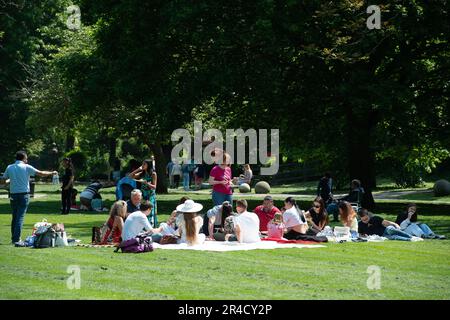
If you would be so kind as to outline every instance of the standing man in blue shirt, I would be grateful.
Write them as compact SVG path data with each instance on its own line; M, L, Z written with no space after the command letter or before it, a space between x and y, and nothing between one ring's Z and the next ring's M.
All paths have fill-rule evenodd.
M51 171L42 171L38 170L32 166L27 164L28 159L26 154L23 150L16 153L16 162L8 166L0 180L10 180L10 202L12 209L12 223L11 225L12 243L20 242L20 238L24 219L29 203L30 193L30 183L29 185L30 176L38 175L43 177L56 175L57 171L49 172Z

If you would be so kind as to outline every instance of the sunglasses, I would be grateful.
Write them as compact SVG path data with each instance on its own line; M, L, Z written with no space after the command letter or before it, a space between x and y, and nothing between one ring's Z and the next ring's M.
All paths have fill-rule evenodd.
M318 209L322 206L318 205L314 205L314 208L318 208Z

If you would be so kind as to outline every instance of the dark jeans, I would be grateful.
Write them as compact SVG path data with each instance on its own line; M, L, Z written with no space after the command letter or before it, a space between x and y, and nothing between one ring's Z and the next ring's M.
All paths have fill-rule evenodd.
M178 188L179 186L180 179L180 175L175 175L173 176L175 188Z
M326 209L329 215L332 214L335 222L339 221L339 211L338 204L334 202L330 204L329 204Z
M226 194L214 191L212 191L212 200L214 204L214 206L219 205L223 205L221 204L225 201L231 202L230 203L232 206L233 204L232 194Z
M61 195L62 205L62 214L69 214L72 203L72 194L73 190L74 189L70 188L67 190L62 189Z
M291 230L283 236L287 239L290 240L299 240L308 241L323 242L327 242L328 240L326 237L318 236L313 235L313 233L307 232L307 234L305 234L299 233L293 230Z
M11 231L12 237L11 239L13 243L20 241L20 239L23 223L24 217L26 213L29 203L30 198L29 194L10 194L10 202L12 209L12 216Z
M208 238L209 234L209 219L207 215L208 214L204 214L203 219L203 224L201 233L204 233ZM214 225L213 232L219 228L221 227L218 225Z
M225 233L217 232L215 234L214 232L213 238L217 241L225 241L225 237L226 235ZM237 241L237 237L234 234L229 237L228 241Z

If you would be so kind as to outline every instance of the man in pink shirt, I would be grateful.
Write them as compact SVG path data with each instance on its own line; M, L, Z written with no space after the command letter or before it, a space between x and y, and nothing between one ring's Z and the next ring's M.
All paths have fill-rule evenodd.
M254 213L259 217L260 223L260 232L267 232L267 226L270 221L274 218L275 213L279 213L280 211L275 205L274 207L273 198L270 196L266 196L263 201L263 204L259 206L254 209Z

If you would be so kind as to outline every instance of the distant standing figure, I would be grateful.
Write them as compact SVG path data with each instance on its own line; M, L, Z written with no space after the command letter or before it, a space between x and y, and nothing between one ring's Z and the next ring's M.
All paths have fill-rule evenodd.
M153 160L149 159L150 160L144 160L141 166L137 169L130 173L130 177L141 183L142 196L144 200L148 200L152 205L152 209L150 215L148 216L150 224L152 225L152 228L156 228L158 223L157 216L157 206L156 195L157 179L157 175L153 167Z
M72 198L74 178L74 168L72 162L70 158L63 158L62 164L65 169L64 174L62 178L61 196L62 204L62 214L64 215L69 214L71 208L72 202Z
M20 238L23 225L23 221L29 204L30 194L30 183L29 185L30 176L34 176L36 175L44 177L49 176L56 175L58 171L42 171L38 170L32 166L27 164L28 160L27 154L23 151L16 152L16 159L15 163L8 166L5 171L3 176L0 180L10 182L10 203L12 210L11 237L12 243L20 242Z
M173 168L174 164L172 160L170 160L167 165L166 168L166 175L168 176L169 180L169 187L173 189L174 183Z
M231 186L232 178L232 174L230 166L231 162L231 157L227 153L223 153L219 158L223 161L216 161L217 165L211 170L209 179L209 183L213 188L212 194L212 198L214 205L221 205L225 201L229 201L232 205L232 194L233 192Z
M320 196L323 200L325 204L326 205L327 205L331 202L332 196L332 181L331 174L327 172L324 175L320 180L317 189L317 196Z

